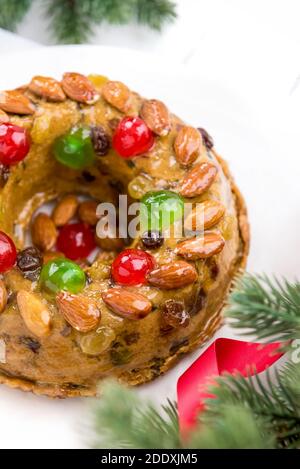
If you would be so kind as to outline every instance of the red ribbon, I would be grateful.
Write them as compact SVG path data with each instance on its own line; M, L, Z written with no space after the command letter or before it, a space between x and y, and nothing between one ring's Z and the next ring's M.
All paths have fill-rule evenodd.
M204 408L204 400L210 397L214 397L208 392L208 387L213 384L216 377L225 373L236 374L241 374L247 376L260 373L264 371L278 360L284 354L278 350L283 345L280 343L274 343L265 345L224 338L218 338L206 350L180 377L177 384L179 422L181 434L185 435L195 424L198 415Z

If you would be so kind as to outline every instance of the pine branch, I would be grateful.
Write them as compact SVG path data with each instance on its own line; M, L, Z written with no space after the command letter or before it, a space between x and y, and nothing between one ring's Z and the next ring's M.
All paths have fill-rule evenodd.
M216 386L212 387L211 391L216 398L207 400L207 410L201 417L202 423L208 424L222 419L223 412L230 406L235 405L243 406L251 412L255 419L259 419L263 424L264 432L271 436L276 434L277 446L285 448L292 447L300 447L300 366L293 364L288 364L282 370L275 373L275 379L271 379L271 374L267 371L267 383L263 384L261 377L258 375L247 379L241 376L227 376L219 378Z
M192 433L190 439L184 442L180 439L176 406L169 402L158 411L151 403L141 401L134 392L113 383L106 384L100 399L93 408L93 418L96 441L93 446L97 448L129 448L160 449L169 448L176 449L184 447L197 449L210 448L300 448L300 368L294 364L288 364L281 371L276 373L275 382L271 380L271 375L267 372L267 381L264 385L259 375L247 379L241 376L225 376L217 379L217 384L211 390L215 397L207 400L205 412L201 414L199 424Z
M176 17L175 5L173 2L164 0L137 0L137 14L138 22L145 24L149 26L153 29L160 31L164 22L167 21L172 22Z
M132 21L134 18L136 10L136 0L100 0L98 8L99 8L99 14L101 18L111 24L125 24Z
M98 9L99 4L99 0L87 0L83 1L77 0L47 0L46 5L46 13L50 18L50 25L55 37L62 43L72 43L76 44L86 41L92 32L92 28L94 23L101 20Z
M280 282L276 279L272 280L265 276L258 276L247 274L237 281L236 289L232 292L229 301L229 307L225 315L234 320L229 323L233 327L241 329L246 329L243 335L250 335L255 334L258 339L281 340L295 339L300 337L300 282L292 283L285 280Z
M18 23L22 20L24 16L31 6L32 0L0 0L0 27L9 30L14 31Z
M220 408L217 415L210 419L203 417L203 421L206 420L205 425L200 425L192 434L191 439L188 444L188 448L201 449L268 449L275 448L275 437L266 429L264 420L254 416L251 411L240 404L228 404Z
M87 41L93 31L94 27L104 21L113 24L125 24L135 20L154 29L160 30L164 22L173 20L176 16L174 3L167 0L66 0L47 0L46 5L46 12L50 17L50 25L55 37L62 43L81 43Z
M138 398L137 394L115 383L109 382L103 387L101 397L93 407L93 428L95 436L94 448L121 448L164 449L197 448L201 449L210 448L268 448L275 447L275 438L262 419L255 416L239 402L218 406L218 412L213 419L211 413L204 419L205 427L201 424L193 433L191 438L187 441L183 442L180 437L179 432L177 408L170 401L158 411L151 403L143 402Z
M92 410L93 420L93 425L97 439L93 446L97 448L143 448L147 449L152 448L180 448L177 411L174 405L170 401L161 410L160 414L152 403L142 402L134 392L109 381L101 389L101 396Z

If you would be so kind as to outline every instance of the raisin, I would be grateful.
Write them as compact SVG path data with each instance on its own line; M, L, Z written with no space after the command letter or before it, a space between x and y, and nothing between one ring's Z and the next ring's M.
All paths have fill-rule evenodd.
M132 356L132 355L129 350L125 347L119 342L115 342L112 346L110 353L111 361L113 365L120 366L129 363Z
M214 142L212 138L204 128L198 128L198 131L201 133L203 141L205 145L208 150L212 149L214 145Z
M211 258L209 264L210 275L212 280L216 280L217 277L219 273L219 267L215 259L213 258Z
M82 176L86 182L90 183L95 181L96 177L89 172L87 171L83 171L82 174Z
M137 332L131 332L133 333L128 333L123 336L123 338L127 346L131 345L137 343L140 337L140 334Z
M0 187L4 187L8 179L10 172L9 166L8 166L1 164L0 165Z
M94 149L95 153L99 156L105 156L108 152L110 148L110 142L108 137L103 127L99 126L93 126L91 130L91 136Z
M114 179L109 181L109 185L114 189L120 194L124 194L125 193L124 188L124 186L122 182Z
M201 288L195 299L194 303L193 303L191 308L189 312L190 316L194 316L198 314L204 307L205 306L206 296L207 296L205 290L202 288Z
M162 246L164 239L160 231L154 230L149 230L142 235L142 241L144 246L149 249L156 249Z
M42 255L39 250L35 247L28 247L18 253L17 258L17 265L20 270L25 278L34 281L38 279L40 274L43 261Z
M19 340L21 344L22 344L32 351L34 354L38 353L41 346L41 345L37 340L27 336L21 336Z
M183 327L188 327L190 319L189 313L185 310L184 303L180 301L176 301L171 299L166 301L163 307L162 312L162 319L163 325L166 325L176 329Z
M131 160L126 160L126 162L127 166L131 169L135 168L135 163Z

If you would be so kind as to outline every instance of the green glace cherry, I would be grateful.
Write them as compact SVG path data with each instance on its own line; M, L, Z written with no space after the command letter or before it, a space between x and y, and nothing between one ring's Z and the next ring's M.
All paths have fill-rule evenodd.
M53 147L54 156L60 163L73 169L82 169L90 166L94 163L95 155L91 138L91 134L89 128L81 127L70 131L69 133L57 138Z
M167 229L176 221L183 217L184 209L184 201L181 196L174 192L166 190L161 190L159 191L152 191L145 194L141 199L140 214L141 228L142 232L150 230L162 230Z
M84 289L86 282L86 277L84 271L75 263L67 259L62 258L58 258L48 262L43 266L40 277L40 287L50 293L56 293L60 291L67 291L76 294Z

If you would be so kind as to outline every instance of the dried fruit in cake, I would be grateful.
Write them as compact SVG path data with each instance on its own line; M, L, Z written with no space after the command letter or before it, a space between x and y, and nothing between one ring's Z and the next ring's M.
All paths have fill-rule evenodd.
M147 192L141 199L141 223L142 231L155 230L161 231L163 229L167 228L176 221L182 219L184 211L184 202L182 197L178 194L174 192L166 190L162 190L158 191Z
M35 247L28 247L18 253L17 258L17 265L20 270L25 278L34 281L38 280L41 270L43 262L43 258L41 252Z
M67 134L57 138L54 144L53 149L54 156L60 163L73 169L83 169L89 167L94 163L95 155L93 145L91 138L91 131L87 128L80 128L72 130Z
M15 265L17 254L15 245L12 239L5 233L1 231L0 232L0 273L2 273L10 269Z
M89 256L96 246L95 242L94 233L92 229L89 224L83 223L71 223L62 227L59 233L57 240L57 247L58 251L62 252L67 258L74 260L83 259Z
M114 280L116 282L123 285L137 285L145 283L147 274L153 269L155 265L155 261L153 257L149 254L144 251L136 249L128 249L121 252L115 259L112 264L112 277Z
M13 124L9 123L0 123L0 162L4 165L10 166L16 164L24 159L28 153L30 149L30 139L28 134L25 129Z
M124 117L119 123L113 136L112 144L115 151L123 158L129 158L147 153L154 145L154 135L144 121L138 117Z
M43 266L40 277L40 284L41 288L51 293L56 293L62 291L67 291L74 294L81 292L85 286L86 282L86 276L83 270L75 263L68 259L58 258L48 262L48 263Z

